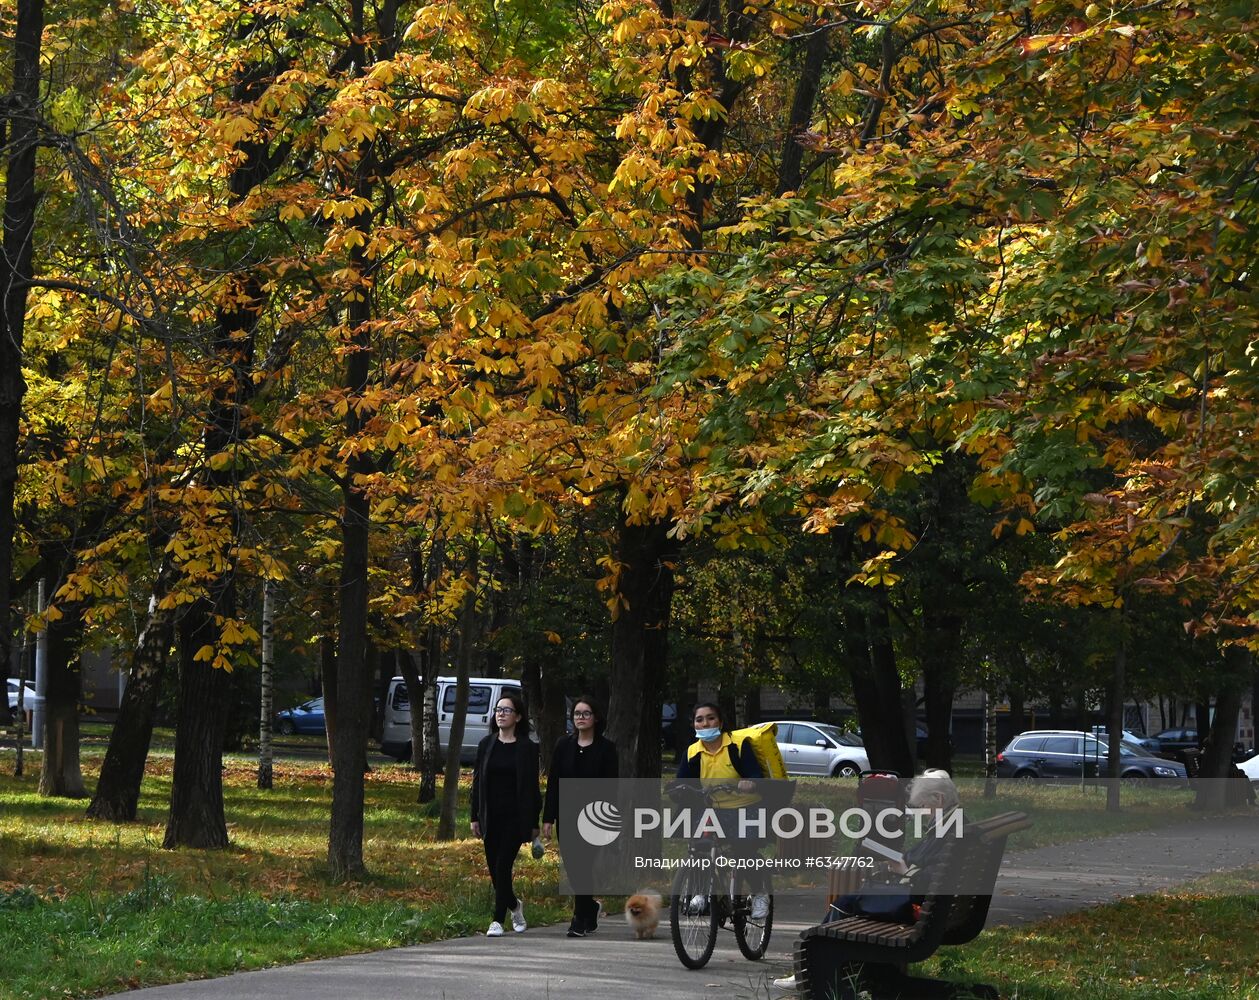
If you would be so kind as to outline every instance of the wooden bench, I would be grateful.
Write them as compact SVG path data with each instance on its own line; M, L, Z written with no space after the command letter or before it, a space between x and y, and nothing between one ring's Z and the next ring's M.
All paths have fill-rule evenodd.
M928 882L919 914L913 924L894 923L860 916L847 917L805 930L797 939L794 951L795 980L803 1000L855 1000L859 992L867 989L876 1000L918 1000L922 998L982 997L998 1000L999 994L991 986L959 984L908 975L907 965L928 959L940 946L966 943L978 936L985 924L999 868L1008 836L1031 825L1025 814L1010 812L967 826L963 838L947 840L930 866L923 870ZM828 894L831 898L857 890L851 870L833 875Z

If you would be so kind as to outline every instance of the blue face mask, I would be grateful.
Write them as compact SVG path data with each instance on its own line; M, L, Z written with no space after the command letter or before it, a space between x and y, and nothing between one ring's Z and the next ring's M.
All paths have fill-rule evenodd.
M717 739L721 734L721 728L696 729L695 734L697 739L705 742Z

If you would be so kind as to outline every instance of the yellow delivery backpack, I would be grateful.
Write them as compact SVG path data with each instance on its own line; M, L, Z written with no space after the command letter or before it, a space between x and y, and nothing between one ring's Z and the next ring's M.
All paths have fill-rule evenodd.
M732 731L731 737L740 748L749 741L765 778L784 780L788 777L783 758L776 738L777 732L777 723L767 722Z
M745 742L750 742L754 754L765 778L783 780L788 777L782 755L776 739L777 725L772 722L766 722L731 731L733 745L741 751ZM702 750L702 744L697 739L688 750L688 759L693 759L696 753Z

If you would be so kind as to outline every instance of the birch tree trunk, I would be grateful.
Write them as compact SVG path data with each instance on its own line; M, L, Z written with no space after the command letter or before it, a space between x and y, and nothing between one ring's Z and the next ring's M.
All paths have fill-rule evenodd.
M273 758L272 735L274 645L273 634L274 623L275 581L268 579L264 582L261 637L259 751L257 783L260 789L271 789L273 785Z
M996 710L996 699L991 681L985 687L983 694L984 704L984 738L985 780L984 799L993 798L996 794L997 715Z

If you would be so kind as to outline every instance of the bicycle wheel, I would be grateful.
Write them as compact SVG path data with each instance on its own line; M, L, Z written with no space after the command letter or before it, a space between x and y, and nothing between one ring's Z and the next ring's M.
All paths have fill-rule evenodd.
M741 873L736 876L735 887L735 895L732 900L733 922L736 941L741 952L749 960L756 961L763 957L767 949L771 934L773 921L773 896L768 894L768 908L764 917L752 918L752 888L746 873Z
M684 868L678 870L673 881L670 906L671 936L677 956L684 966L691 969L698 969L707 964L715 947L717 932L717 909L713 896L714 885L711 872Z

